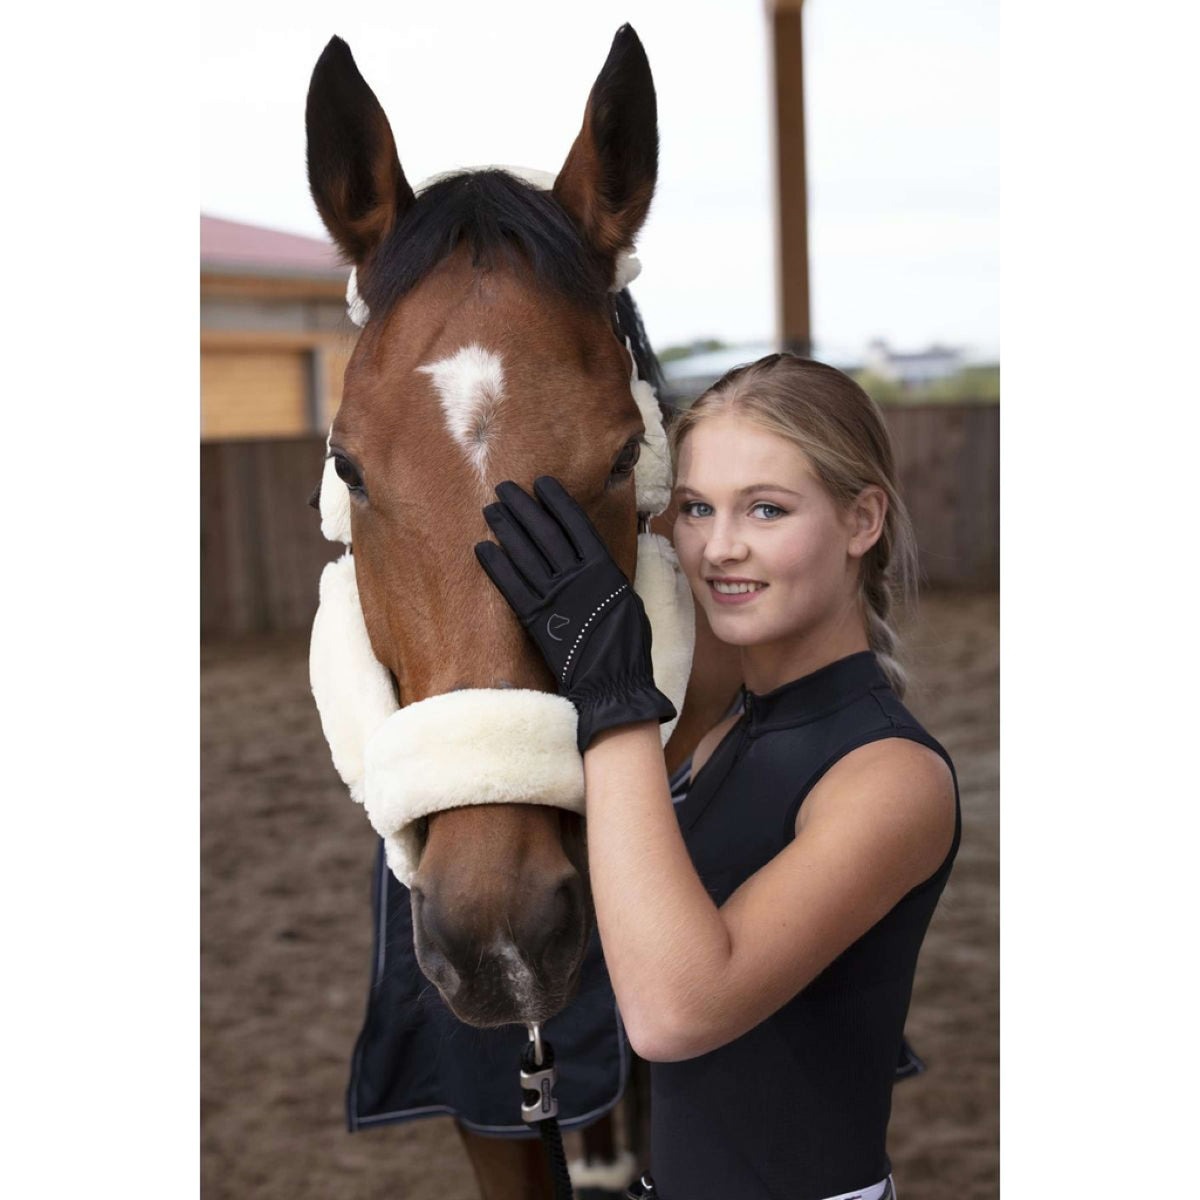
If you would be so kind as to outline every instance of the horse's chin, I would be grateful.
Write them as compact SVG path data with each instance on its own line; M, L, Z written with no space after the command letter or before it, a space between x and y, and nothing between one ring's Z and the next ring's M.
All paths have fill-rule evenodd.
M513 1003L486 1003L478 1007L473 1006L463 1007L448 999L441 993L452 1013L465 1024L481 1029L494 1028L517 1024L544 1023L561 1012L574 997L574 989L570 994L557 999L547 999L529 1006Z
M578 993L583 955L567 979L560 984L547 985L529 978L514 978L510 972L481 969L465 984L456 974L449 975L443 970L426 971L444 1002L457 1019L476 1028L495 1028L507 1025L545 1022L562 1012Z

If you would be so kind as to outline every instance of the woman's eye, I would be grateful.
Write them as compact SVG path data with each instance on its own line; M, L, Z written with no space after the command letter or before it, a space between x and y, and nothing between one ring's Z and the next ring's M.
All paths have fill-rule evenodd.
M639 460L641 447L641 437L629 440L623 448L611 471L611 477L619 479L629 475Z
M778 506L767 502L759 502L753 507L752 511L760 509L769 509L773 511L764 515L770 520L785 514L785 510Z
M705 502L698 501L688 501L680 505L680 513L701 518L712 514L712 507ZM767 510L763 514L765 519L773 520L786 514L786 510L777 505L767 502L757 502L750 511Z
M335 472L351 491L361 491L363 487L362 477L358 471L348 459L341 455L334 454Z

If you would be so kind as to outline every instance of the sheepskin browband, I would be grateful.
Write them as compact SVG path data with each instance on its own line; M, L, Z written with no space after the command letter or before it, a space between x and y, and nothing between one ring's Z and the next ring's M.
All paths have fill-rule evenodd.
M324 569L310 647L310 681L335 768L382 838L390 870L407 886L416 871L420 850L417 822L431 814L464 805L495 803L546 804L583 813L583 768L576 742L577 713L570 701L556 694L517 689L464 689L399 706L391 674L374 655L359 600L353 555L349 551ZM656 684L681 712L691 666L694 638L693 596L669 542L658 534L639 533L634 584L652 626L652 661ZM671 473L665 433L653 388L638 376L632 348L626 340L633 366L629 385L645 427L645 444L634 474L638 513L652 515L665 510L670 497ZM325 537L351 546L350 493L327 457L320 492L321 529ZM357 293L352 272L347 297L351 320L362 326L370 315ZM641 268L631 253L618 261L613 291L623 287ZM553 175L504 167L538 187L551 187ZM659 727L664 746L675 726L677 717Z

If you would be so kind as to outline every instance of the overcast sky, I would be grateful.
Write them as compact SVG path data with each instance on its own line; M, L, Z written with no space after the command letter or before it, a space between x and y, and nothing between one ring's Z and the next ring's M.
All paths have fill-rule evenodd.
M201 53L200 208L207 213L303 233L323 234L305 178L303 110L310 69L331 34L343 36L390 118L404 170L412 181L455 166L505 162L557 171L578 129L587 95L619 24L631 21L646 47L658 91L661 157L657 196L638 245L644 272L633 288L656 346L712 335L731 341L769 340L775 331L774 242L767 22L763 0L633 0L573 5L559 0L473 0L235 4L222 0L206 6ZM805 34L813 325L818 345L854 349L877 335L906 350L936 341L999 348L997 0L806 0Z

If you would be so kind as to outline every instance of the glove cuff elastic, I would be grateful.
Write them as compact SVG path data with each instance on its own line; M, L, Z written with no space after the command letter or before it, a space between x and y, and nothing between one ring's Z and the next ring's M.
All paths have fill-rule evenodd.
M656 688L652 680L642 680L621 686L615 682L601 690L590 690L588 694L570 696L578 711L577 743L581 755L597 734L607 729L648 720L654 720L661 723L677 717L677 711L671 701Z

